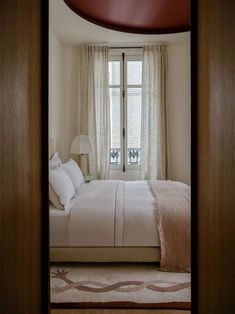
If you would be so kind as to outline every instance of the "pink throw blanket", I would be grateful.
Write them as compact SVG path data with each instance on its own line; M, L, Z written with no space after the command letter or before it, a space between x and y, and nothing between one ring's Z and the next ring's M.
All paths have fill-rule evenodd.
M161 251L161 261L160 265L162 271L183 272L191 272L191 235L190 200L189 187L179 182L169 181L157 181L152 180L148 181L154 200L154 206L156 214L158 231L159 232Z

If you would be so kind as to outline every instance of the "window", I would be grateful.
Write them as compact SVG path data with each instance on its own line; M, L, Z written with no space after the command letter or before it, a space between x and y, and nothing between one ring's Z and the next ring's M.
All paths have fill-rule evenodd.
M138 168L141 160L140 142L141 132L141 108L142 86L142 62L141 51L135 54L125 51L116 51L111 53L109 63L109 84L111 113L111 140L110 163L113 168L121 169L124 171L128 169Z

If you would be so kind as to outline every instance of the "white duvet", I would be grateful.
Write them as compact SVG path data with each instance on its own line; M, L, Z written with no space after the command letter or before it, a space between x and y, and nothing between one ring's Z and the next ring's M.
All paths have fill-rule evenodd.
M50 222L51 246L79 246L92 247L96 246L103 247L125 246L138 247L153 247L160 246L155 214L153 204L154 200L146 181L140 181L94 180L89 183L84 185L75 198L71 203L70 208L67 208L66 214L57 214L57 211L50 210ZM64 224L63 231L63 235L60 226Z

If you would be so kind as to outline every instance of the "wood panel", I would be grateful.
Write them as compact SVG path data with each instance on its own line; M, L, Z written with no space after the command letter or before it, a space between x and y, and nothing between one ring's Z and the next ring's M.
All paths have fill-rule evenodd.
M197 160L197 240L197 302L194 306L194 313L207 314L235 313L235 299L234 295L235 287L235 252L234 248L235 230L235 125L235 36L235 1L226 0L222 1L218 0L197 0L197 7L197 126L198 139L197 146L198 151Z
M128 1L124 0L101 0L97 1L89 0L64 0L68 7L80 16L95 24L108 28L124 32L159 34L182 32L189 31L190 29L190 0L166 0L162 1L150 0L141 1L131 0Z
M0 84L1 88L0 107L0 130L1 146L0 165L1 169L0 182L0 280L1 284L0 305L0 312L9 314L14 313L34 314L47 312L47 296L48 292L46 284L47 278L42 279L42 271L44 267L46 276L47 261L42 261L42 200L46 198L42 193L41 185L43 178L41 174L42 167L41 128L41 39L41 0L0 0ZM44 237L44 244L48 245ZM43 287L45 292L43 301ZM47 226L45 222L45 234Z
M68 310L59 310L53 309L55 310L51 310L51 314L188 314L192 313L190 311L180 310L168 310L158 309L160 310L152 309L153 310L147 309L88 309Z

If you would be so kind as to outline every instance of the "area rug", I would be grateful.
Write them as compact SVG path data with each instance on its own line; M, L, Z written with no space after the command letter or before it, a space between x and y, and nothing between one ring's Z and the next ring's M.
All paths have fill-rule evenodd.
M66 264L52 264L50 273L51 279L51 308L135 308L168 309L191 310L191 294L190 273L172 273L159 271L155 264L147 263L68 263Z

